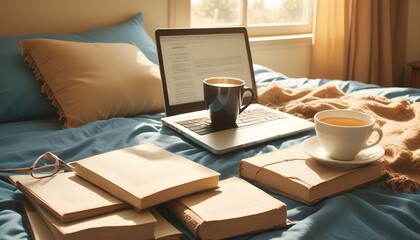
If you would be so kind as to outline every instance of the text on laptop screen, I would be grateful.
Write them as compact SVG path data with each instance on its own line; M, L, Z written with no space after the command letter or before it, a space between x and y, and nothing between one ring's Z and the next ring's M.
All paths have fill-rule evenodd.
M226 34L208 34L168 36L162 36L160 40L164 68L169 101L169 105L178 105L186 103L197 102L204 100L202 80L209 77L234 77L239 78L245 81L247 87L252 88L252 81L244 34L240 33L228 33Z

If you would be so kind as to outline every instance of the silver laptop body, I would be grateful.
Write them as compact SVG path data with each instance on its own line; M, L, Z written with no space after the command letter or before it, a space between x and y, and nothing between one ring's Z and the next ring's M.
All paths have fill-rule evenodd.
M237 127L223 130L214 130L209 127L208 113L205 109L202 81L209 77L234 77L242 79L246 82L246 86L252 88L255 94L257 92L247 32L245 28L239 27L238 28L174 29L159 29L155 32L164 96L166 117L162 118L162 123L186 137L211 152L217 154L221 154L260 143L276 139L297 133L313 129L313 123L309 121L257 104L259 99L255 98L253 103L238 117ZM262 110L264 116L271 116L266 119L252 119L248 118L259 115ZM202 119L201 124L196 123L194 119Z

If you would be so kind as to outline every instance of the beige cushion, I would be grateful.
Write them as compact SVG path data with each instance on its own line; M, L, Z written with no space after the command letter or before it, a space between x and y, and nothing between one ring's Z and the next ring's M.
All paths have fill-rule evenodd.
M22 53L26 55L25 60L34 71L37 79L43 82L42 90L46 93L56 107L65 128L78 127L96 120L137 115L143 113L163 111L163 98L161 81L158 66L148 60L145 56L135 45L128 43L86 43L44 39L28 39L20 42L19 46Z

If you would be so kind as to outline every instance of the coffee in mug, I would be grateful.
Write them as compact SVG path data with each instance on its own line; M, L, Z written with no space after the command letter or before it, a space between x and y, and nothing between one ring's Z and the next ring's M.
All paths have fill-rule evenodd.
M236 126L236 122L237 116L247 108L252 102L254 98L254 93L251 88L245 87L245 83L242 79L227 77L214 77L212 78L208 78L203 81L203 86L205 106L209 113L212 127L215 128L227 128ZM248 100L246 104L242 105L245 92L249 92L251 96Z
M338 160L353 160L360 151L373 146L379 143L383 136L383 131L379 128L374 126L376 119L372 116L364 113L347 110L327 110L317 113L314 118L316 134L322 147L324 148L331 158ZM373 132L377 132L378 136L374 142L368 142Z

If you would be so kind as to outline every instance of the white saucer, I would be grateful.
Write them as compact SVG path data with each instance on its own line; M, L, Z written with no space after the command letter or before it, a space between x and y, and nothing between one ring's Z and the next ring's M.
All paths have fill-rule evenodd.
M318 138L315 136L308 139L303 142L303 148L304 152L324 164L330 167L340 169L350 169L359 167L378 160L383 156L385 151L381 146L377 145L363 150L356 156L354 160L347 161L339 160L332 159L320 144Z

